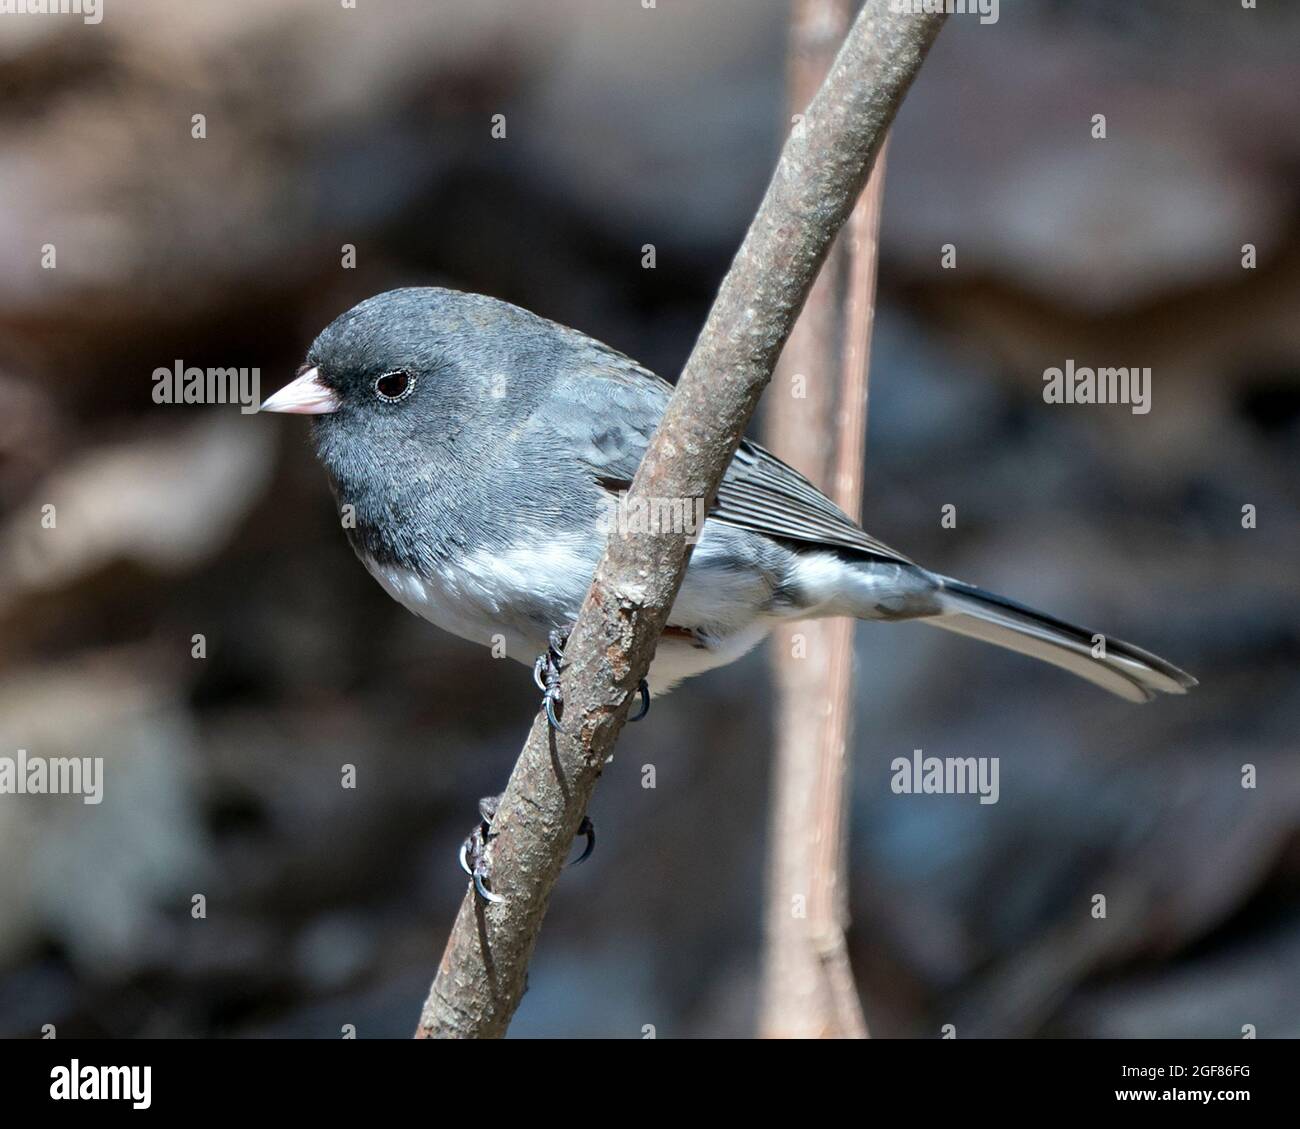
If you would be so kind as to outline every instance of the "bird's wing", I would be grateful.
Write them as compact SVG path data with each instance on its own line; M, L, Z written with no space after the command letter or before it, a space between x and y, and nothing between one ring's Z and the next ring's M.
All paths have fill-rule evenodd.
M627 489L671 394L673 386L621 354L602 350L599 363L588 368L581 379L558 382L547 406L547 428L560 441L560 449L575 452L579 463L607 490ZM899 563L911 563L908 558L867 534L804 476L753 441L743 440L723 479L709 519L770 536L821 547L840 548Z
M909 559L866 533L800 473L756 443L743 439L724 477L711 516L716 520L769 535L818 546L841 548L864 553L880 559L910 564Z

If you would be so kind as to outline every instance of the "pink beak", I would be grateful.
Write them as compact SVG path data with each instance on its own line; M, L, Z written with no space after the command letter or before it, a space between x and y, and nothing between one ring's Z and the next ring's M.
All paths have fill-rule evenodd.
M260 407L259 411L317 415L336 412L341 405L337 395L320 380L318 368L313 367L303 372L294 380L268 398Z

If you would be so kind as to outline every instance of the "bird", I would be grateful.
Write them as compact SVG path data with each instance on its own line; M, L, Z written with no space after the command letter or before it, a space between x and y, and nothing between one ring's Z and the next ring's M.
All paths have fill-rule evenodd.
M550 709L559 696L563 635L577 618L618 503L627 490L673 390L670 384L630 358L585 334L489 296L437 287L407 287L372 296L337 317L313 342L294 380L264 401L261 411L311 415L314 449L331 483L348 541L365 568L395 601L446 631L532 664ZM684 680L736 661L783 621L833 616L920 623L975 638L1062 668L1132 703L1185 692L1198 683L1190 674L1148 651L923 567L866 532L801 474L753 441L741 440L705 520L648 673L646 705Z
M610 345L493 297L436 287L407 287L372 296L340 315L317 336L292 381L261 403L261 411L310 415L315 452L326 472L348 541L365 568L395 601L446 631L532 665L549 724L561 730L563 651L613 522L631 516L619 509L673 390L670 384ZM684 521L695 548L641 690L640 720L651 702L684 680L738 660L783 621L831 616L918 622L979 639L1057 666L1133 703L1188 691L1197 680L1152 652L1083 628L975 586L926 569L866 532L801 474L755 442L741 440L707 514L668 498L667 516ZM500 902L491 887L488 845L499 798L486 796L458 858L481 900ZM578 863L593 853L595 828L585 815L578 832L587 839Z

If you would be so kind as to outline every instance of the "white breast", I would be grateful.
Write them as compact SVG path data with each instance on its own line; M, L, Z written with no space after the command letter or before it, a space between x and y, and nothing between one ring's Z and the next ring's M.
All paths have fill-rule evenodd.
M573 623L593 574L600 544L552 542L542 552L533 547L469 555L453 567L445 564L423 575L402 567L362 558L366 568L390 596L416 615L457 636L504 652L506 656L529 666L546 647L550 628ZM734 661L752 649L770 630L775 620L752 609L759 594L738 583L707 601L716 616L719 608L727 609L727 597L743 597L743 607L736 607L735 621L723 631L713 630L705 647L671 635L660 640L647 680L653 695L664 694L685 679ZM690 574L675 608L691 615L702 594L695 592L702 569Z
M512 549L503 552L470 554L453 564L443 562L425 574L362 557L364 566L391 597L411 612L460 637L490 647L504 647L506 656L529 665L546 646L550 628L573 622L595 566L595 554L590 546L552 542L545 548Z

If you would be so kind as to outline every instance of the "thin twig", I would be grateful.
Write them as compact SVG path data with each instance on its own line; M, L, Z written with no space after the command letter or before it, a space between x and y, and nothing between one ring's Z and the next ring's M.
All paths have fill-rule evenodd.
M853 691L853 621L841 619L829 622L830 676L827 694L831 707L818 756L826 766L821 776L820 808L827 813L823 835L818 840L813 863L814 873L827 875L827 881L814 885L809 908L816 943L823 959L840 1035L867 1037L867 1026L852 978L845 935L849 922L848 889L848 821ZM879 229L886 164L883 148L848 227L848 280L844 369L831 496L850 517L861 519L869 385L870 342L874 321Z
M822 88L789 138L761 206L727 275L633 483L628 502L629 512L658 500L711 501L831 243L853 208L890 123L944 17L892 12L890 0L867 0ZM420 1037L486 1037L503 1035L524 991L526 974L552 888L653 652L685 572L690 548L687 529L649 535L614 529L567 645L564 684L566 733L555 735L539 713L496 812L490 853L493 887L506 900L486 906L467 890L416 1031Z
M772 650L777 706L763 989L758 1030L766 1037L867 1037L867 1028L848 957L847 845L852 708L853 624L845 619L795 624L775 633ZM793 383L770 408L768 434L776 452L799 468L855 517L860 509L878 228L884 169L882 153L835 252L844 260L844 278L827 262L782 358L781 369ZM796 0L792 31L792 92L796 100L809 72L827 63L817 55L815 31L833 26L837 15L848 16L845 0ZM842 339L834 318L843 313Z
M766 888L764 955L758 1032L765 1037L817 1037L866 1035L837 915L826 912L839 878L838 859L821 860L819 847L841 841L843 793L828 782L847 779L844 750L832 741L833 710L844 707L834 675L834 622L824 620L784 625L774 632L770 648L775 696L773 773ZM833 246L781 357L765 412L765 437L772 450L826 491L835 472L841 359L847 229ZM792 0L787 85L790 112L800 111L826 75L850 17L849 0Z

